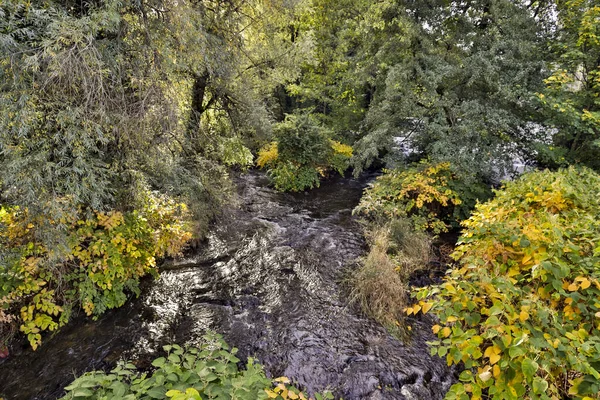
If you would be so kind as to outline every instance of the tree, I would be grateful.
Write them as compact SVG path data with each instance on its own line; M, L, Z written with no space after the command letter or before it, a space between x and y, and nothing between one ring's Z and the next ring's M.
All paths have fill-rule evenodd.
M0 32L2 89L0 93L0 142L3 202L28 207L32 213L62 214L81 206L99 210L134 206L136 187L146 185L187 198L198 216L209 215L225 196L227 166L247 165L253 160L246 145L251 136L270 129L266 93L295 73L274 56L273 49L294 52L278 35L280 25L269 22L271 16L282 19L286 12L283 3L276 1L189 1L149 0L138 2L107 0L87 3L84 7L79 2L35 1L26 4L16 1L4 2L1 8Z
M397 32L402 28L403 45L388 52L384 45L378 48L380 64L386 66L378 72L383 76L363 125L365 136L357 143L358 166L368 165L383 152L392 152L403 144L406 150L420 156L428 155L433 161L451 161L463 175L483 179L497 178L510 168L515 154L529 145L531 115L534 110L533 93L541 87L543 66L541 28L528 8L517 2L501 0L455 2L418 0L389 4L380 30Z
M546 80L546 88L538 95L544 108L544 120L557 131L550 146L539 145L539 158L542 163L554 167L571 163L582 163L598 170L600 166L600 150L598 141L600 137L600 32L597 28L600 24L600 8L594 1L580 0L555 1L558 19L552 47L555 66Z

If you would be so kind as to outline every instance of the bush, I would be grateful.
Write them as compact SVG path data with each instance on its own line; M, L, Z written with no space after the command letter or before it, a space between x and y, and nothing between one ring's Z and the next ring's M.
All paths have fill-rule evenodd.
M203 339L203 344L198 348L184 349L177 345L165 346L166 356L155 359L151 364L156 368L150 372L139 372L130 362L120 362L114 370L107 374L101 371L89 372L78 378L66 388L67 394L61 399L101 399L106 400L115 399L167 399L178 400L223 399L255 400L260 399L306 399L303 393L289 384L289 379L283 377L272 380L266 377L261 365L249 357L245 370L239 370L236 364L241 361L235 356L237 348L230 349L220 336L209 332ZM334 398L330 393L314 395L317 400Z
M408 279L415 271L425 268L428 264L431 244L427 234L413 232L408 221L396 220L382 227L375 227L366 233L370 247L370 251L362 261L360 267L351 273L348 283L351 287L351 301L358 303L364 312L380 323L390 331L398 336L406 336L404 321L404 310L408 304L409 296Z
M506 183L493 200L477 206L473 216L463 224L465 229L453 256L459 263L458 268L451 271L443 284L418 290L416 294L419 302L406 310L409 314L431 310L439 317L440 323L432 328L440 340L433 343L432 352L446 358L449 365L463 363L466 369L447 395L448 399L468 398L517 399L597 398L600 391L600 219L600 176L588 169L569 168L554 172L544 171L527 174L517 181Z
M140 210L128 212L93 212L88 215L82 211L60 221L54 221L39 217L31 219L26 209L15 207L0 207L0 241L5 259L0 265L0 320L3 324L2 339L7 340L14 324L20 325L20 329L27 337L34 350L40 345L42 332L55 330L67 322L73 305L78 305L89 315L99 316L107 309L122 306L127 298L127 292L139 293L139 279L150 273L156 273L156 258L177 255L191 236L186 226L187 214L185 206L169 198L147 192ZM65 226L67 237L62 254L57 254L56 250L48 250L36 237L36 227L46 223Z
M320 178L326 175L328 171L333 170L342 175L348 167L349 161L352 156L352 147L337 142L327 138L330 134L308 115L299 116L291 115L276 127L277 141L269 143L260 150L257 160L257 165L261 168L267 167L276 189L282 191L300 191L320 186Z
M487 188L481 184L466 185L452 172L450 163L430 164L426 162L422 162L408 169L384 170L384 174L377 179L373 186L366 190L354 213L361 214L371 219L392 218L407 218L411 220L415 230L430 231L434 233L446 232L453 225L457 225L460 220L465 217L478 199L482 200L489 197Z

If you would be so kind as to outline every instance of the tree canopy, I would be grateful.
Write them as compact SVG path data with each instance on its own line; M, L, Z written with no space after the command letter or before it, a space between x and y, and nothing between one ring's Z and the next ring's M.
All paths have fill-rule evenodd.
M354 146L353 167L357 173L375 163L391 165L426 158L436 162L451 161L454 169L468 179L493 180L506 175L517 157L538 165L556 167L577 161L595 167L598 129L598 8L592 0L510 1L389 0L373 2L362 0L222 0L184 1L154 0L39 1L24 2L9 0L0 7L1 88L2 201L47 211L74 205L95 208L129 207L140 184L185 198L199 214L211 213L205 205L220 203L229 167L251 165L252 153L274 138L273 125L296 113L311 114L332 139Z

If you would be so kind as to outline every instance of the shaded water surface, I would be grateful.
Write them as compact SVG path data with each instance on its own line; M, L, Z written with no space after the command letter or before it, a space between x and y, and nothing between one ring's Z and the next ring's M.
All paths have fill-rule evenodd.
M269 189L264 176L255 172L239 177L240 207L227 212L194 254L185 259L169 263L157 281L147 281L141 297L133 300L120 309L109 312L97 321L79 318L53 337L45 339L43 346L34 353L25 346L13 349L11 357L0 361L0 393L7 399L55 399L63 393L63 387L84 371L111 367L120 357L133 358L140 367L146 366L163 344L173 342L195 344L206 329L212 329L224 335L229 344L239 348L240 359L251 355L259 360L271 376L288 376L310 392L331 389L338 396L348 399L441 399L455 379L442 360L430 357L425 341L431 340L429 324L413 320L414 339L407 345L393 338L379 325L363 316L347 304L347 293L339 284L348 266L366 250L359 228L350 211L358 203L365 181L339 178L308 194L279 194Z

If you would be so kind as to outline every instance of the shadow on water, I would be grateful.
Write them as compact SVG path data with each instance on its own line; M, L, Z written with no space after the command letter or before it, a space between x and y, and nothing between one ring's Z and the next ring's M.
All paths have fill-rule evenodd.
M239 348L241 358L252 356L261 361L270 376L288 376L310 392L329 388L344 399L441 399L455 378L442 360L430 356L425 342L432 339L427 321L413 321L414 339L408 344L403 344L391 336L380 326L347 305L346 294L339 285L344 270L366 250L360 230L351 213L369 179L334 178L310 193L280 194L270 189L263 174L252 172L238 178L240 207L228 211L215 226L206 240L193 255L168 264L158 280L146 281L142 295L120 309L109 312L96 322L80 317L49 339L34 353L24 345L13 350L10 358L0 361L0 392L7 399L55 399L61 395L63 387L84 371L110 368L121 357L134 359L139 367L147 367L162 345L171 342L195 344L206 329L212 329L224 335L229 344Z

